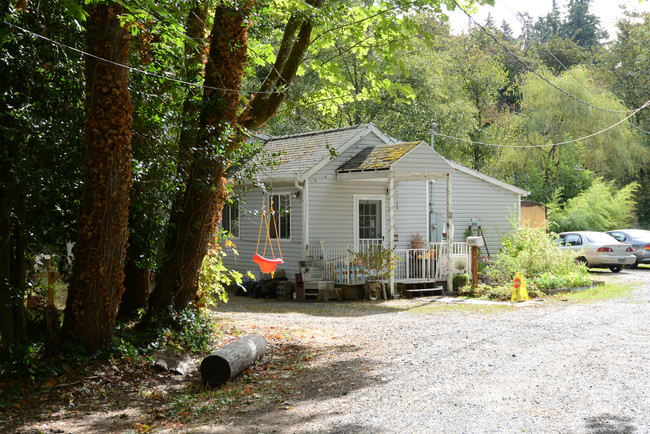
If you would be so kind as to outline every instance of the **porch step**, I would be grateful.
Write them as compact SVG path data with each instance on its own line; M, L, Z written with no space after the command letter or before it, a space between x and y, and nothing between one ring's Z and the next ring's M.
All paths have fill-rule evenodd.
M444 295L444 290L442 286L436 286L438 287L426 288L408 288L410 289L405 288L403 291L406 298L410 298L415 297L429 295Z

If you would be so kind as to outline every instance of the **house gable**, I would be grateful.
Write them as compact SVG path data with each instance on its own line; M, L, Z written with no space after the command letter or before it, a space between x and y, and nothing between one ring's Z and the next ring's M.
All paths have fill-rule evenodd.
M383 143L388 143L392 140L370 123L337 129L299 134L288 136L268 138L264 146L264 159L276 158L279 164L267 170L261 177L264 180L283 181L304 180L328 165L333 160L370 135L376 136L374 140Z

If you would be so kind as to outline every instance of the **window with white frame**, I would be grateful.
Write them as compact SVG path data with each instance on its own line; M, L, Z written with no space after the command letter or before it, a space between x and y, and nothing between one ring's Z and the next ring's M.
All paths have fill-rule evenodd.
M273 209L274 213L271 217L269 227L269 234L271 238L290 239L291 235L291 218L290 214L291 202L290 194L278 194L269 196L269 209Z
M233 202L224 206L222 214L222 228L235 238L239 238L240 234L240 214L239 205L237 202Z

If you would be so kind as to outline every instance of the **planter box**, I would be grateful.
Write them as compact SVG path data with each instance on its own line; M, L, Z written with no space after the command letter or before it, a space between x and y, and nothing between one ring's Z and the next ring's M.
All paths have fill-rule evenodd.
M591 284L593 285L588 285L576 287L570 287L572 288L566 287L543 290L541 291L545 293L548 295L554 295L559 293L563 293L574 292L572 293L581 292L592 288L596 285Z

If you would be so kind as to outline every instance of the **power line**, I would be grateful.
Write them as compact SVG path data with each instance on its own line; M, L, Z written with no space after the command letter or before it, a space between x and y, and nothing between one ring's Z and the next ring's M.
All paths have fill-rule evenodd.
M460 138L433 131L434 134L443 137L451 139L475 144L504 148L539 148L564 145L581 141L596 136L616 127L650 105L650 99L643 106L635 110L627 116L614 124L597 132L579 138L556 143L536 145L508 145L489 143Z
M640 109L632 109L620 111L608 109L596 106L573 95L553 83L530 66L509 49L483 26L476 21L456 0L452 0L455 4L464 14L468 16L473 23L477 26L489 37L507 53L514 58L528 70L540 78L549 85L568 97L597 110L613 113L623 114L633 112Z
M563 69L567 71L576 82L599 101L599 102L603 102L598 95L597 95L590 89L580 80L576 77L573 73L547 46L539 37L535 36L534 37L536 40L553 58ZM521 20L521 16L512 11L512 10L508 5L505 0L500 0L501 4L505 7L516 20L524 26L527 25ZM646 134L650 134L650 132L630 122L630 126Z
M185 85L226 92L232 92L246 94L273 94L280 93L277 91L248 91L208 86L198 83L189 82L173 77L154 73L140 69L104 58L87 52L83 50L59 42L7 21L0 20L5 24L21 31L25 33L49 42L53 44L78 53L116 66L124 68L130 71L135 72L154 77L179 83Z

